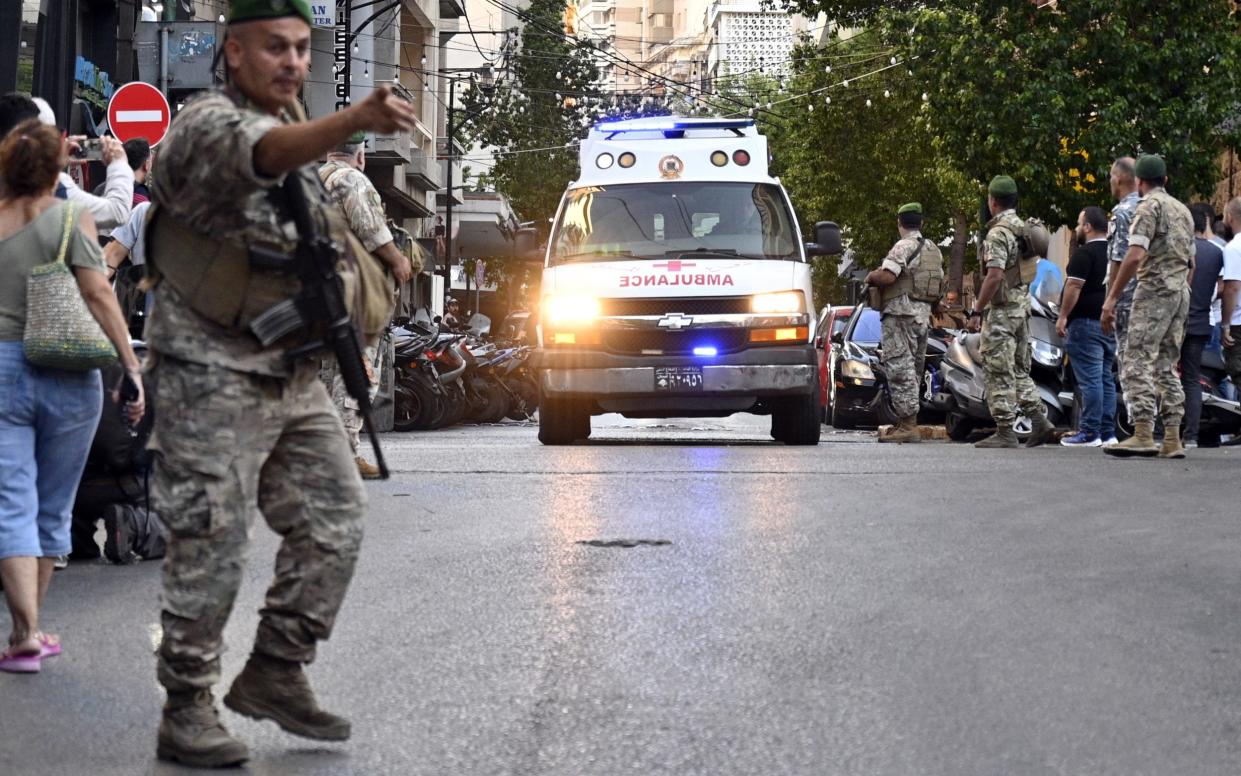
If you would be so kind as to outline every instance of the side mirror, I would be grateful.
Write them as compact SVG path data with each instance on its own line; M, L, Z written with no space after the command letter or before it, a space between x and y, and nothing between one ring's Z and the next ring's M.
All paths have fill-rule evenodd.
M807 255L840 255L843 251L840 229L836 223L828 221L816 223L814 231L815 242L807 245Z
M834 344L839 345L843 345L844 341L844 331L835 331L831 336L830 341Z
M439 315L437 315L433 317L432 322L437 325L441 323L443 319L443 317Z
M538 244L538 237L537 230L530 228L524 228L517 231L514 238L514 248L516 257L524 261L534 263L542 263L544 257L543 252Z

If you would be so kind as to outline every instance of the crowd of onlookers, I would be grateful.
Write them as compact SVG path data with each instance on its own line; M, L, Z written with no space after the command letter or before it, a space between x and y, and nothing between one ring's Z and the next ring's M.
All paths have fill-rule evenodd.
M1123 357L1126 335L1127 311L1132 304L1135 283L1130 283L1121 296L1114 333L1105 332L1100 323L1102 309L1112 278L1129 248L1129 230L1139 200L1133 158L1116 160L1110 172L1111 190L1118 202L1110 217L1100 207L1087 207L1079 214L1076 229L1076 247L1066 269L1067 278L1058 324L1082 397L1083 408L1077 432L1061 440L1065 446L1099 446L1114 437L1116 419L1116 360ZM1241 197L1229 202L1219 216L1208 203L1195 203L1189 206L1194 225L1196 249L1190 276L1190 304L1184 339L1177 366L1185 395L1185 414L1182 426L1183 445L1197 447L1203 402L1202 367L1204 356L1221 357L1234 385L1241 379L1241 350L1234 346L1229 326L1241 323L1241 304L1237 304L1241 283Z

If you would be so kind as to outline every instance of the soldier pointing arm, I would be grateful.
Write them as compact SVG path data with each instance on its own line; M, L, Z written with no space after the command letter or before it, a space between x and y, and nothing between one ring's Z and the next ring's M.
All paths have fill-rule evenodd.
M223 701L235 712L274 721L288 732L319 740L344 740L352 734L349 721L319 708L302 666L314 660L317 642L329 636L359 555L366 495L348 443L311 357L295 357L315 334L297 329L275 341L259 339L256 320L298 298L301 281L295 255L308 201L313 221L330 223L332 207L311 165L358 130L388 131L413 127L413 109L381 87L355 106L312 121L301 121L296 100L309 69L311 13L306 0L233 0L224 51L230 86L195 97L174 120L157 162L146 251L156 277L154 309L147 330L160 407L151 443L155 456L153 497L171 532L163 582L158 678L168 693L156 744L158 757L195 766L224 766L246 761L249 750L220 725L211 689L219 681L224 629L241 582L245 553L254 520L259 514L282 539L250 659Z

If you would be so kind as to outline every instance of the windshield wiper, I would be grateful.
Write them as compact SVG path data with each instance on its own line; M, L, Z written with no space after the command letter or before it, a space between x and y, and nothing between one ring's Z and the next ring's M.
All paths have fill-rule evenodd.
M755 260L760 260L768 257L740 253L734 249L715 249L700 247L699 248L684 250L671 250L665 252L665 258L678 258L686 256L710 257L725 258L739 258Z

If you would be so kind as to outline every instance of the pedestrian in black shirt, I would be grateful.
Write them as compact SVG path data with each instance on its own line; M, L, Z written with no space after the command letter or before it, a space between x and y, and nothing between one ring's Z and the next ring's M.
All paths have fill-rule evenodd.
M1106 280L1108 268L1108 219L1102 208L1091 206L1080 212L1076 232L1077 247L1069 262L1057 329L1066 340L1066 347L1082 399L1082 410L1077 433L1061 440L1062 445L1072 447L1099 447L1114 440L1116 401L1115 381L1113 374L1116 346L1114 338L1104 333L1100 323L1101 309L1106 296Z
M1196 250L1194 267L1190 276L1191 297L1185 336L1180 355L1181 382L1185 393L1185 413L1183 423L1183 444L1187 447L1196 447L1202 405L1201 366L1203 352L1212 335L1211 308L1223 269L1223 250L1212 242L1211 222L1214 208L1204 203L1196 203L1189 207L1194 221Z

